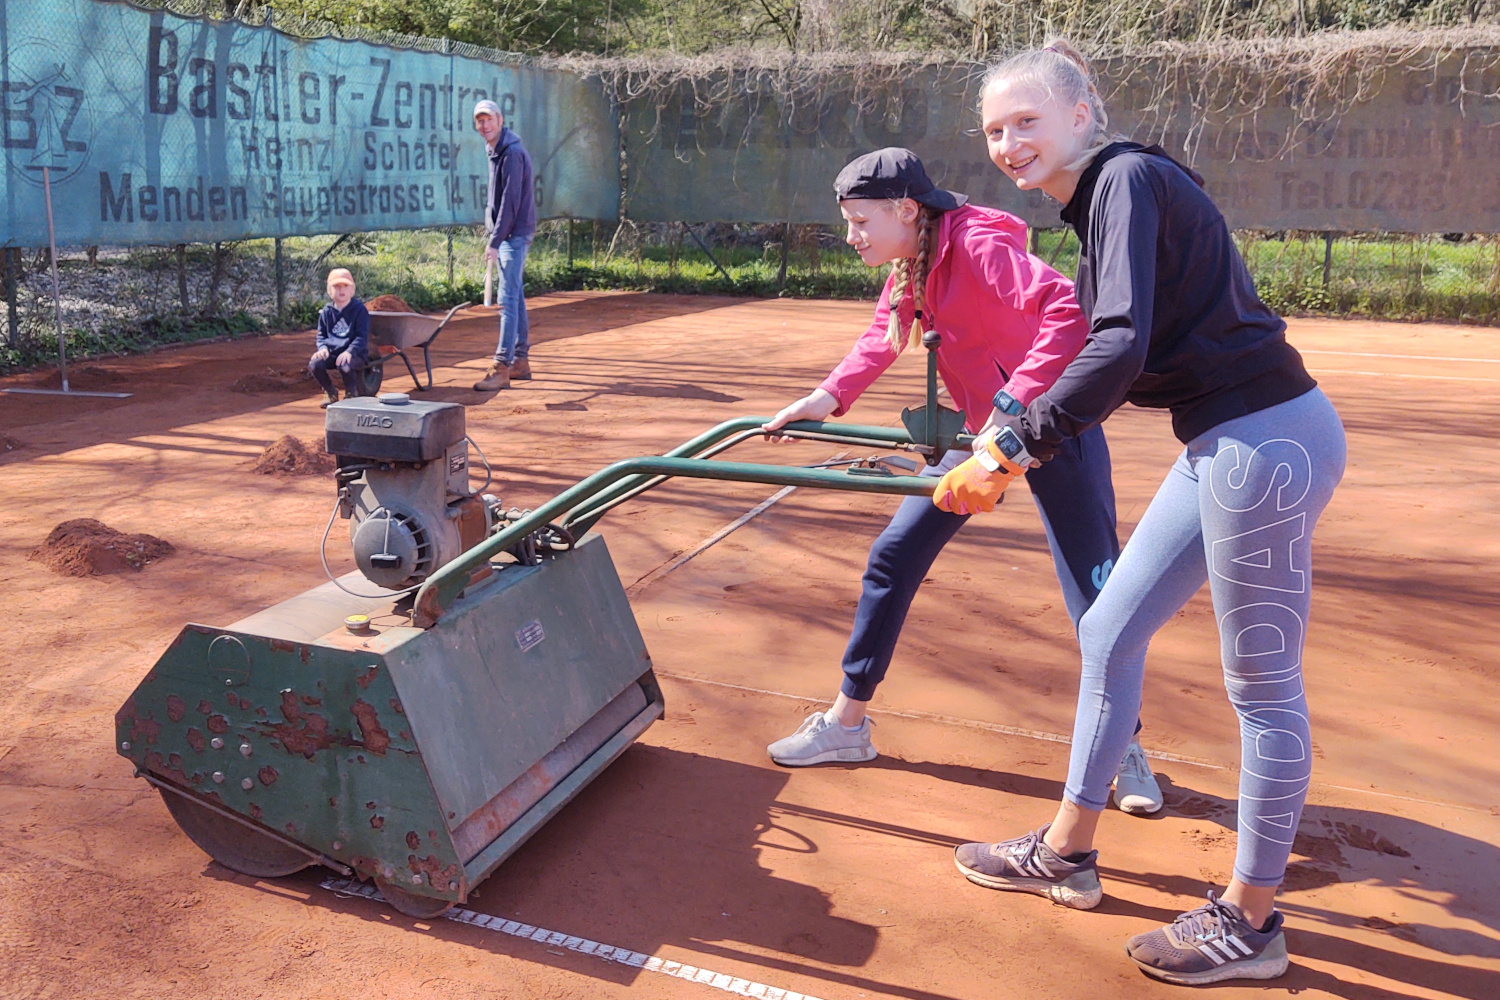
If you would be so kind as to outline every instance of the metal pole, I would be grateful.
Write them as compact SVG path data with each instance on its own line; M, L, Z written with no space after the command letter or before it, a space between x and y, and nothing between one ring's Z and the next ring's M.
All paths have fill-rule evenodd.
M9 343L12 348L19 348L20 344L19 315L17 298L19 294L18 284L20 267L20 250L16 248L3 248L4 283L4 291L7 302Z
M780 265L778 275L778 291L785 288L791 237L790 221L784 223L783 228Z
M1331 263L1333 240L1333 232L1324 232L1325 249L1322 273L1322 287L1326 289L1330 281Z
M574 219L570 216L567 220L566 241L567 264L570 269L574 266Z
M450 290L453 286L454 278L453 231L452 233L452 227L448 227L446 234L447 274L447 284Z
M66 363L65 339L60 310L60 286L57 267L57 254L50 182L50 167L43 166L44 194L46 205L50 254L50 268L54 297L54 310L57 333L61 382L62 391L69 392L69 386Z
M276 289L276 313L278 325L284 324L285 316L283 261L283 240L279 237L274 240L274 277Z

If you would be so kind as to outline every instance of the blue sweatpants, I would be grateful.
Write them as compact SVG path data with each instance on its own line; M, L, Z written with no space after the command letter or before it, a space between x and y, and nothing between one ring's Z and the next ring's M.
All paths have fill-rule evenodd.
M1221 424L1191 441L1175 463L1126 546L1104 588L1079 625L1083 669L1065 797L1081 807L1102 810L1140 707L1146 652L1151 638L1208 581L1217 619L1226 689L1239 719L1242 746L1236 878L1250 886L1273 887L1281 883L1311 777L1311 737L1302 674L1302 654L1309 611L1312 530L1344 472L1346 439L1336 411L1321 390L1315 389L1295 399Z
M529 319L524 294L524 267L532 237L524 236L503 240L498 247L500 334L494 359L507 365L529 357Z
M1039 509L1068 611L1075 627L1100 590L1119 556L1109 453L1102 429L1096 428L1066 443L1054 459L1025 475ZM969 518L940 510L926 496L906 498L871 549L853 630L843 661L845 677L840 690L851 699L868 702L887 671L912 599L940 551ZM968 452L951 452L939 466L924 468L922 475L941 475L969 456ZM1125 750L1124 744L1115 760L1116 769Z

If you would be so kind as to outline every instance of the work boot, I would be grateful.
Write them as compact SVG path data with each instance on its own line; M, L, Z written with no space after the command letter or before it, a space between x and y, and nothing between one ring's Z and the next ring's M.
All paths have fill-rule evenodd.
M325 390L325 400L320 404L320 408L327 409L330 405L339 401L340 397L337 389Z
M473 385L474 390L483 392L503 390L509 388L511 377L508 366L501 362L496 361L491 364L484 377Z
M525 357L518 357L509 367L509 376L511 380L518 381L531 380L533 376L529 364L529 359Z

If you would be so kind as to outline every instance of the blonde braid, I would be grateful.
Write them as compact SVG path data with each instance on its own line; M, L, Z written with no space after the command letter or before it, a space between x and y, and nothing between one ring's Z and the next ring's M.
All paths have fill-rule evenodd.
M899 322L899 306L905 295L909 282L910 268L908 259L900 258L892 263L891 275L893 279L889 297L889 311L887 336L890 347L898 356L902 349L902 337Z
M895 353L900 354L906 346L915 347L920 345L923 332L922 325L927 279L930 265L932 240L940 220L940 213L923 205L918 218L918 248L915 258L901 258L893 262L892 269L893 281L889 298L890 310L887 331L888 342ZM904 338L901 330L898 311L909 289L911 293L915 312L913 324Z

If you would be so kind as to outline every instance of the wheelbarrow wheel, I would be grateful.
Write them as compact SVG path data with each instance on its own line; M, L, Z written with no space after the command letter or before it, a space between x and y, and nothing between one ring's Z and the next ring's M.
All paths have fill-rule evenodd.
M376 364L365 367L356 372L355 376L358 394L363 397L371 397L378 394L383 380L383 365Z
M162 792L162 797L169 811L184 833L202 850L224 867L249 876L267 878L287 876L301 870L314 863L308 855L250 827L230 819L182 795Z
M411 893L377 876L374 881L385 900L405 915L418 919L432 919L440 916L454 905L453 901Z

